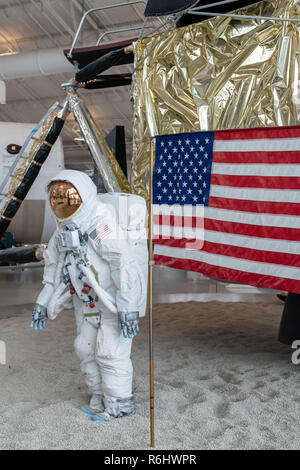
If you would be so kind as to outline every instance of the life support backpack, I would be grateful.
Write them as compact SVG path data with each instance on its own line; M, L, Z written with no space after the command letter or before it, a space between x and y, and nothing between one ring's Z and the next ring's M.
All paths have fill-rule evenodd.
M140 270L144 283L144 292L143 299L139 308L139 316L141 317L145 316L147 301L148 269L148 256L147 229L147 210L146 201L141 197L133 194L109 192L98 196L100 201L110 207L114 213L112 214L118 222L118 224L125 233L127 237L129 245L132 249L131 252L135 259Z

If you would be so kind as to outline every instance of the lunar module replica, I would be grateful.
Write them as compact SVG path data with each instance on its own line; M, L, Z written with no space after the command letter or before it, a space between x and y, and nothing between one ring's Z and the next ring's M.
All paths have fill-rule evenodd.
M182 0L160 2L156 0L135 0L91 9L85 12L81 20L70 49L64 51L66 57L74 66L74 79L61 85L67 94L63 103L55 103L32 131L15 157L14 161L0 185L0 239L4 235L38 175L42 166L48 157L55 142L63 129L64 123L69 113L73 113L107 192L140 192L145 198L146 190L139 191L132 187L124 173L124 162L118 162L111 151L82 98L78 95L77 90L87 90L129 85L137 72L151 55L157 45L163 41L172 30L218 15L228 16L229 11L255 2L247 0L204 1ZM90 15L120 8L126 8L136 4L145 4L144 20L140 26L104 31L99 37L95 46L76 48L77 41L84 25ZM9 264L30 262L40 260L42 247L30 246L1 250L0 262ZM152 38L152 45L141 60L136 59L134 51L136 41L141 42L146 38ZM139 37L107 44L102 42L105 36L115 37L127 31L140 31ZM113 74L103 74L104 71L115 65L121 65L133 63L133 73ZM141 173L148 173L147 164L143 163L144 168L140 168ZM140 93L137 89L133 93Z

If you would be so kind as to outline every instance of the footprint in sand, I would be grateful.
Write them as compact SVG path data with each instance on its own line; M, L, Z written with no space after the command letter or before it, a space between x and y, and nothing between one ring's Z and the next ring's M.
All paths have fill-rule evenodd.
M270 390L268 393L269 398L273 399L279 397L280 395L280 391L274 390Z
M237 403L243 401L244 401L248 398L246 393L242 392L241 392L237 394L237 396L231 398L231 401Z
M212 377L208 375L201 375L197 377L197 380L202 381L210 380Z
M230 413L230 405L228 402L224 402L217 405L215 412L216 417L220 419L222 419L228 417Z
M227 383L231 384L238 385L242 383L242 381L237 378L236 375L230 373L225 371L222 371L218 373L219 377L225 381Z
M291 373L289 372L285 372L281 374L280 377L280 378L287 379L291 377Z
M254 390L261 388L262 388L266 385L265 382L261 381L257 381L253 387L253 391Z

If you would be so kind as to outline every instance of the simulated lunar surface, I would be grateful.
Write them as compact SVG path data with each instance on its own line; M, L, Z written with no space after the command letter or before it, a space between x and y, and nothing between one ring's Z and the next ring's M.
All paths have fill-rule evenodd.
M292 349L277 342L277 334L283 305L274 299L274 303L249 303L193 302L170 304L155 304L154 310L155 410L156 449L298 449L300 432L300 367L291 362ZM7 317L0 320L0 339L7 343L7 365L0 365L0 449L149 449L149 443L148 318L141 320L141 332L134 341L132 355L135 373L135 390L137 409L135 416L113 420L107 423L94 422L79 410L87 402L89 397L73 348L75 336L75 322L72 310L64 311L41 332L35 332L29 328L31 314L29 306L17 311L18 315L12 316L13 306Z

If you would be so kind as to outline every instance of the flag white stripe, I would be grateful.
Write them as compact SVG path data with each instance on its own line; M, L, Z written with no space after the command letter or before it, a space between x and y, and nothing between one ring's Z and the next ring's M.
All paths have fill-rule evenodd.
M162 245L155 245L154 254L176 258L197 261L220 267L227 268L250 273L271 276L296 280L300 280L300 268L289 267L270 263L264 263L255 261L246 260L214 254L203 252L205 251L190 250L182 248L170 247Z
M215 231L205 230L204 235L205 240L214 243L218 243L257 250L263 251L267 251L285 253L299 255L300 253L300 242L282 240L278 239L262 238L257 237L233 234L222 232Z
M274 151L300 151L300 138L281 138L277 139L275 138L273 139L254 139L232 140L214 140L213 150L220 152L239 152Z
M243 188L231 187L216 185L211 185L210 196L243 200L262 201L274 202L289 203L300 203L300 190L279 190L269 189L247 188Z
M210 219L239 223L262 226L270 227L291 228L296 228L300 229L300 218L295 216L272 214L256 213L237 211L228 210L224 209L220 209L212 207L205 207L204 212L205 218Z
M152 204L153 215L171 215L178 216L183 215L186 217L193 217L191 216L200 217L204 217L204 205L202 204L195 205L189 204L182 205L178 204Z
M235 211L224 209L218 209L215 207L205 207L204 212L205 218L210 219L221 220L225 222L235 222L241 224L259 225L265 227L297 228L300 228L300 217L296 217L293 215L267 214L249 212Z
M195 213L191 208L177 205L181 208L181 212L178 211L178 215L185 217L203 217L210 219L232 222L272 227L291 228L296 228L300 229L300 217L288 215L257 213L230 210L211 207L197 206L201 208ZM174 215L169 211L172 206L164 205L160 206L155 204L153 207L153 215Z
M225 175L252 176L280 177L300 177L300 164L291 164L287 165L279 164L234 164L216 163L212 163L212 174Z
M189 232L189 237L185 236L186 233L184 229L183 235L178 229L178 236L173 234L168 225L162 226L154 224L154 235L164 235L165 237L169 237L173 236L179 239L183 237L192 239L203 240L214 243L234 246L244 248L248 248L261 251L267 251L299 255L300 253L300 242L294 241L289 241L277 239L263 238L227 233L218 231L204 230L204 234L202 229L189 229L194 231Z

